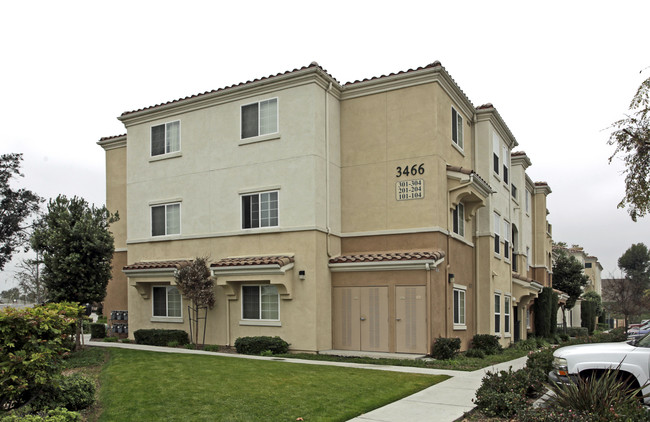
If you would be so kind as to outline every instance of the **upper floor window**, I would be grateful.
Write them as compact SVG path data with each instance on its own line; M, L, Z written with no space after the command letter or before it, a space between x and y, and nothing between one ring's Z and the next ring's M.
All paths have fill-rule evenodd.
M511 184L511 195L513 199L517 200L517 187L513 184Z
M180 293L175 286L152 286L153 294L153 317L182 317L182 302Z
M151 218L152 236L159 236L180 234L180 203L174 203L172 204L167 204L152 206L151 209Z
M494 136L493 137L493 169L494 173L498 175L500 172L500 160L499 156L500 152L500 144L499 139L496 135Z
M585 268L592 268L592 263L590 262L586 262L585 264Z
M250 104L241 107L241 138L244 139L278 132L278 102L277 98L271 99Z
M155 156L180 151L180 121L175 121L151 127L151 156Z
M464 205L460 202L453 211L452 214L452 218L453 232L461 236L464 236L464 221L465 217L464 212Z
M508 154L508 149L505 145L503 148L502 160L503 164L503 177L504 183L508 183L509 179Z
M503 229L504 251L504 257L507 259L511 258L510 257L510 245L509 241L510 237L510 223L504 219L503 223Z
M265 227L271 227L278 226L278 191L267 192L244 195L242 197L242 229Z
M463 119L461 115L452 107L452 141L462 149L463 147Z
M494 220L494 252L497 254L501 253L500 252L500 238L499 234L501 221L500 219L500 215L495 212L493 216Z
M272 285L244 285L242 288L242 319L251 320L279 320L279 294L276 286Z
M530 202L530 193L527 189L526 191L525 198L525 211L528 212L529 212Z

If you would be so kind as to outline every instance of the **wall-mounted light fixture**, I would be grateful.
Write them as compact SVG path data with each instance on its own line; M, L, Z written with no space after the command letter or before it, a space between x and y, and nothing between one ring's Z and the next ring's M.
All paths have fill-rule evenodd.
M455 275L453 273L449 273L448 276L448 282L450 283L454 283L455 279Z
M305 280L305 272L304 270L300 270L299 273L299 279L301 280Z

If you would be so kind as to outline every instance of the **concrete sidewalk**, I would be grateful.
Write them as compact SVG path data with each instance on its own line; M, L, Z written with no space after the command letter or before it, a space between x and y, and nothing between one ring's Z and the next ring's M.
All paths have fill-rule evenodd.
M176 348L140 345L131 343L117 343L90 341L88 337L84 344L90 346L109 347L152 351L166 353L196 354L213 355L235 358L259 360L267 360L314 365L323 365L424 374L439 375L449 375L451 378L412 395L352 419L348 422L383 422L424 421L451 422L460 418L475 407L472 401L484 375L488 371L506 370L511 367L515 370L523 368L528 357L521 358L471 372L410 367L318 361L284 358L243 355Z

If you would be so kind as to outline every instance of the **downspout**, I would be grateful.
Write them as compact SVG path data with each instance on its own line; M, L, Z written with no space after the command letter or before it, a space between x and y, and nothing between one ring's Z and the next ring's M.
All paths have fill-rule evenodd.
M227 339L226 346L230 347L230 340L231 336L230 331L230 299L226 298L227 309L226 310L226 329Z
M326 153L326 214L327 246L326 244L328 258L332 258L331 247L331 238L330 215L330 169L329 171L330 163L330 150L329 127L329 94L332 88L332 82L330 81L325 94L325 131Z
M431 283L431 268L428 262L424 265L427 272L427 281L426 290L427 294L426 311L427 316L426 325L427 329L426 331L426 335L427 353L431 354L432 350L431 337L432 324L432 320L431 309L432 309L431 302L432 298Z

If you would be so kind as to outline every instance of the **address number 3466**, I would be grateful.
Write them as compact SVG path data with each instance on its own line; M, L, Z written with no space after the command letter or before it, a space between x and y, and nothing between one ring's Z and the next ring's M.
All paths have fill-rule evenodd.
M396 166L396 177L421 175L425 173L424 164L422 163L418 165L417 164L402 166L404 167Z

